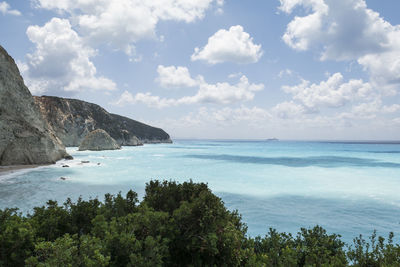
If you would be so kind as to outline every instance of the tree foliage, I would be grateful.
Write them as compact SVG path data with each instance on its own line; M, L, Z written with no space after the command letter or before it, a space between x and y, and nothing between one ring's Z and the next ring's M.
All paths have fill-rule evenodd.
M323 267L328 266L355 266L359 267L390 266L400 266L400 246L394 243L393 233L387 240L373 233L368 242L361 236L354 239L353 245L349 246L342 242L339 235L329 234L320 225L310 229L302 228L296 236L271 229L265 237L250 238L246 234L248 229L237 212L227 210L222 200L213 194L206 184L189 182L179 183L168 181L151 181L146 185L145 196L139 204L136 192L130 191L124 196L120 193L116 195L106 194L103 202L97 199L84 200L80 198L75 202L69 199L62 205L54 201L48 201L45 206L34 208L32 214L24 216L15 209L0 210L0 266L148 266L274 266L278 267L305 266Z

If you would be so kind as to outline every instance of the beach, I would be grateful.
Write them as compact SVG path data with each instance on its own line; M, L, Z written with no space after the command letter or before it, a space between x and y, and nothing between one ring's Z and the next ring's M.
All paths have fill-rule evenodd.
M15 165L11 166L0 166L0 178L2 175L6 175L11 174L17 172L21 170L25 170L32 169L39 167L41 165Z

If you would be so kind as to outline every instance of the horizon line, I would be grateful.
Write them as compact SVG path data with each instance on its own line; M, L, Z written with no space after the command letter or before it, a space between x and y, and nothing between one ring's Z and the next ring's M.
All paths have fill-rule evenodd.
M400 144L400 138L399 140L387 139L351 139L290 139L268 138L263 139L259 138L225 138L227 139L221 138L197 138L181 137L175 138L171 137L172 140L193 140L216 141L262 141L277 142L281 141L296 142L341 142L364 143L383 143Z

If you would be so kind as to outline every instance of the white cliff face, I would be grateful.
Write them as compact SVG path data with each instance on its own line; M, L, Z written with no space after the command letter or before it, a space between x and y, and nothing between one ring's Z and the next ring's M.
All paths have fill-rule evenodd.
M116 150L121 148L115 140L105 131L101 129L98 129L93 131L86 135L81 144L79 147L79 151L92 150L92 151L111 150Z
M33 97L25 85L18 69L14 61L0 45L0 165L46 164L53 163L58 160L67 156L65 148L61 142L49 129L42 117L37 106L35 105Z

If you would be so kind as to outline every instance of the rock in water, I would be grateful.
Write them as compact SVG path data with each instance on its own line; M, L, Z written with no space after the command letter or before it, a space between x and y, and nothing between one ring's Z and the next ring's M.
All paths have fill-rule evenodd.
M122 146L136 146L145 143L172 143L170 137L165 131L125 117L110 113L98 105L79 100L48 96L43 96L39 97L34 97L37 104L43 116L53 130L56 136L60 138L64 145L68 147L76 147L80 145L82 141L89 132L98 129L103 129Z
M64 157L68 156L62 143L49 129L46 123L40 113L29 90L25 85L17 66L11 56L0 45L0 165L46 164L52 163Z
M98 129L91 132L87 135L86 136L79 147L79 151L90 150L94 151L107 150L116 150L121 148L115 140L105 131L101 129Z

